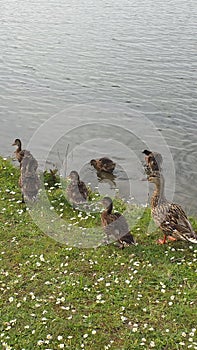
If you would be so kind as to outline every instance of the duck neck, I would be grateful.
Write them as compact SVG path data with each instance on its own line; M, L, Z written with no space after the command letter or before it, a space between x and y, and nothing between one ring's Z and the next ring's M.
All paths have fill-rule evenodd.
M156 187L153 193L151 200L151 207L154 208L159 205L165 202L166 202L165 193L165 185L163 176L161 174L159 183L155 184Z
M76 180L74 180L70 183L74 186L78 186L79 184L80 183Z
M105 210L104 212L107 214L111 214L113 208L113 204L111 203Z
M22 149L21 140L20 142L19 140L17 150L15 151L20 152Z

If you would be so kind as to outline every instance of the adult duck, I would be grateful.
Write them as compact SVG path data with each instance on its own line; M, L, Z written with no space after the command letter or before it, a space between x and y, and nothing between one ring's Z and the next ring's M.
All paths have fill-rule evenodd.
M145 150L141 153L145 154L145 171L147 175L150 174L155 171L161 171L162 168L161 167L163 160L162 156L161 154L157 152L153 152L148 150Z
M31 157L33 159L34 159L34 166L36 170L38 166L38 163L36 159L35 159L30 152L31 151L23 150L22 147L22 143L20 139L15 139L14 144L13 142L12 146L17 146L17 148L14 153L16 158L20 164L20 166L22 161L24 157L24 156ZM33 160L31 161L33 162Z
M68 178L70 181L70 182L67 188L67 195L69 200L73 205L82 203L86 202L86 201L88 197L88 190L84 182L80 180L80 179L79 175L77 171L71 171L71 172L68 177Z
M184 211L181 206L173 203L168 202L165 196L164 189L164 177L160 172L156 172L147 177L150 183L154 183L155 187L151 200L151 210L152 216L156 225L162 230L164 234L164 238L159 240L158 243L163 244L167 242L167 239L174 240L180 239L181 240L193 243L197 243L197 234L193 229Z
M25 150L22 149L22 143L20 139L15 139L14 143L12 145L17 147L16 151L14 152L17 159L20 165L20 170L19 185L21 189L22 195L22 202L35 200L38 193L39 187L40 189L40 181L36 171L38 167L38 163L37 161L29 151Z
M22 202L29 201L35 201L40 187L40 181L38 175L36 171L37 167L35 164L35 158L30 154L25 153L24 157L23 157L21 162L20 171L19 186L21 187L22 197Z
M96 159L92 159L90 162L91 166L92 166L99 172L103 171L105 172L112 173L115 168L116 164L112 160L107 157L102 157L104 158Z

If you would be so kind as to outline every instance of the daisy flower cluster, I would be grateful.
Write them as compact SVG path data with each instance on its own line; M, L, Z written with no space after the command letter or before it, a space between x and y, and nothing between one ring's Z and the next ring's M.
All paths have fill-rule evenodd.
M135 247L128 247L120 251L114 245L102 246L97 249L81 249L60 244L44 234L33 222L28 210L21 202L21 194L18 185L18 170L5 160L1 159L0 216L1 243L0 250L0 283L1 301L0 348L7 350L27 350L31 349L50 350L66 349L107 350L127 349L131 350L140 349L177 349L181 350L190 349L197 350L196 309L196 259L197 251L195 245L188 245L183 242L160 247L155 244L155 233L147 235L146 229L149 224L150 212L146 207L143 218L139 216L134 231L141 243ZM58 182L46 187L50 201L51 210L71 225L71 235L73 227L82 227L85 233L87 227L100 224L100 214L96 212L87 213L70 207ZM133 208L138 218L137 208Z

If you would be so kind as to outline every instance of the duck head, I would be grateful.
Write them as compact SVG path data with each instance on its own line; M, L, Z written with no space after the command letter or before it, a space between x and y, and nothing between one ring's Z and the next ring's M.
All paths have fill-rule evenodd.
M112 211L113 207L113 203L111 198L109 197L104 197L100 202L103 206L105 209L106 211L106 208L109 213Z
M15 139L15 140L12 145L12 146L16 146L21 147L21 140L19 139Z
M93 166L97 165L96 164L96 160L94 159L93 159L90 161L90 165Z
M73 170L74 171L71 171L68 177L71 181L72 182L79 182L79 176L78 172Z

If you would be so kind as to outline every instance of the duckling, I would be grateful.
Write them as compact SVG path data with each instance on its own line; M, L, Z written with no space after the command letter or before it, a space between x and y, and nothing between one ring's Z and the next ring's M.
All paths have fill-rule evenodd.
M131 244L135 245L135 242L133 237L130 232L128 224L124 216L119 213L112 213L113 207L113 203L111 198L109 197L104 197L101 201L105 209L101 214L101 223L107 236L108 241L110 237L111 236L117 240L119 247L119 248L123 249L126 245L131 245Z
M34 201L36 198L40 187L40 183L39 178L36 172L37 168L37 162L34 157L30 154L28 154L25 152L24 156L21 161L20 171L19 186L21 187L22 197L22 201L24 204L25 200L30 201Z
M164 235L164 239L157 242L161 244L166 243L167 239L174 240L181 239L179 240L187 241L193 243L197 243L197 233L193 229L185 213L182 208L178 205L173 203L168 202L165 197L164 190L164 179L163 175L159 172L155 172L148 176L148 181L155 184L155 189L151 199L151 213L156 225L163 231Z
M84 182L80 180L79 173L78 175L77 171L71 171L70 175L68 177L71 181L67 188L67 195L69 199L72 204L77 204L86 202L88 195L88 190Z
M112 173L115 168L116 164L112 160L107 157L102 157L104 158L96 159L92 159L90 162L91 166L95 166L94 167L98 172L103 171L110 173Z
M33 157L29 151L25 150L22 150L22 143L20 139L15 139L14 144L13 142L12 146L17 146L17 148L15 152L14 151L17 160L18 160L20 164L21 166L21 162L25 155L27 156L31 156L30 155ZM34 165L36 168L37 170L38 164L35 158L34 159Z
M141 152L145 154L145 163L146 161L145 170L146 174L148 175L152 172L156 171L160 171L162 170L161 166L163 161L162 155L160 153L154 152L147 150L143 150L145 151Z

